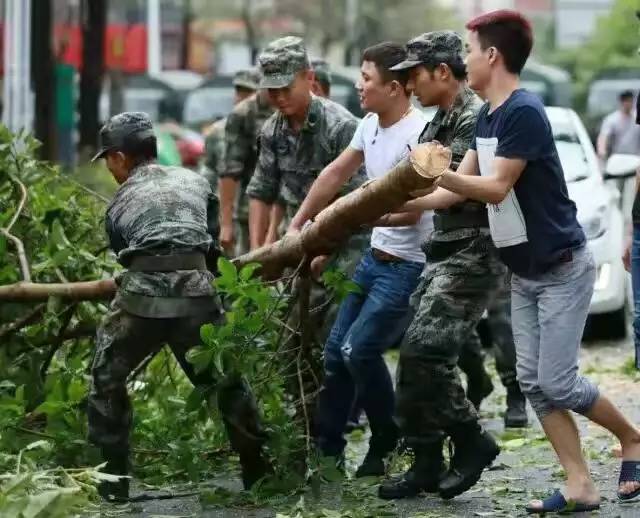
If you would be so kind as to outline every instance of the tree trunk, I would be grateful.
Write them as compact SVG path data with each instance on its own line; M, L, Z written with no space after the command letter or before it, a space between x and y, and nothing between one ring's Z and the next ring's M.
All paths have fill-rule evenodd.
M35 95L35 137L43 144L38 152L41 159L48 160L53 160L55 147L54 130L55 88L54 65L52 47L52 17L51 0L40 0L33 3L31 24L32 28L31 63L33 87Z
M80 80L80 147L83 157L88 157L97 149L98 141L98 133L100 128L99 111L99 103L102 87L102 81L104 70L104 39L106 24L107 0L84 0L82 4L83 16L83 29L82 33L83 49L83 62Z
M276 242L241 256L233 261L238 268L256 262L261 264L260 274L265 279L276 279L289 267L296 267L305 256L310 259L320 255L330 254L352 235L358 232L365 225L396 209L412 198L412 194L433 186L435 180L448 168L451 158L450 152L435 152L436 146L432 143L417 145L410 155L379 180L365 184L359 189L337 200L318 215L313 223L294 236L287 236ZM113 297L116 289L115 281L110 280L57 284L39 284L22 282L0 287L0 300L17 301L44 301L50 296L57 296L65 300L89 300Z

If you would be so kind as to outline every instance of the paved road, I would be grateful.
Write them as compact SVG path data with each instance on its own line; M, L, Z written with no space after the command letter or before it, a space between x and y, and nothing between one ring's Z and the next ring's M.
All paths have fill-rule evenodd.
M504 432L500 415L504 404L505 394L496 378L496 390L482 406L483 424L502 441L503 449L492 470L485 472L481 481L474 489L447 503L434 496L422 497L376 507L383 503L374 497L376 488L374 484L358 487L348 484L342 493L338 484L323 486L320 501L314 501L310 495L305 496L306 508L352 510L348 516L394 516L419 518L493 516L521 516L523 506L529 499L544 495L561 483L561 473L537 422L524 433ZM640 407L637 403L638 385L633 370L625 367L632 355L632 344L627 340L616 342L595 342L585 344L582 354L581 370L593 378L608 395L622 407L627 414L640 424ZM640 504L621 506L614 500L619 463L610 453L614 441L605 431L579 417L579 423L584 439L584 448L590 459L591 469L603 496L603 506L598 516L631 518L640 516ZM214 507L204 506L196 496L178 499L146 502L129 506L120 516L141 517L195 516L223 518L275 516L276 511L272 509ZM352 437L348 458L348 468L353 468L365 453L366 445L365 437ZM239 480L212 480L213 485L237 491L240 487ZM293 506L299 497L295 497L285 506L276 506L282 516L296 516ZM316 516L332 516L328 512Z

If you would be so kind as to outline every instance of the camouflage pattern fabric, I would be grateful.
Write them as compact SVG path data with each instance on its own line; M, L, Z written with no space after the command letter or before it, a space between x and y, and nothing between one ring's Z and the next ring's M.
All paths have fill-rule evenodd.
M186 353L192 347L200 343L199 331L202 324L219 322L221 316L220 312L170 319L151 319L138 317L123 310L117 297L98 332L95 355L92 368L92 380L88 403L89 438L92 443L103 448L115 448L124 453L129 451L129 435L132 422L132 411L126 384L129 374L148 356L156 353L167 343L190 381L200 390L211 407L217 403L233 448L239 453L247 455L256 454L264 442L264 433L261 427L257 406L251 391L246 382L239 377L228 377L222 380L213 379L209 370L196 374L193 367L186 359Z
M212 192L217 195L218 191L218 180L221 171L224 166L225 142L225 133L226 117L215 122L208 128L205 138L205 152L199 170L200 174L208 180Z
M165 255L197 252L208 253L215 243L213 236L217 236L217 228L211 228L217 219L217 199L213 195L206 180L196 173L184 168L161 166L153 162L136 167L125 182L119 188L107 209L105 221L111 247L118 255L118 261L126 267L134 256L141 255ZM126 298L128 294L167 299L184 309L185 299L201 300L215 295L212 285L213 274L207 271L193 270L182 270L173 272L125 272L118 277L119 293ZM174 314L140 314L140 316L185 316L179 312Z
M315 58L311 60L311 66L315 74L316 80L322 84L330 86L332 82L332 77L330 67L327 61L321 58Z
M261 74L257 68L252 68L250 69L237 71L234 75L233 81L232 82L234 87L244 88L248 90L257 90L261 78Z
M260 84L260 89L282 88L287 86L292 83L297 73L310 68L310 63L304 43L300 37L288 36L276 40L270 43L258 57L259 66L262 77Z
M258 142L261 130L265 122L274 112L273 108L259 95L255 95L238 103L226 119L225 132L224 166L220 169L219 176L235 178L239 183L239 187L234 212L234 217L245 234L248 232L248 199L246 195L246 190L256 166L258 154ZM236 236L236 241L240 243L240 236Z
M489 297L487 321L493 342L493 348L496 364L496 369L504 387L508 388L517 385L516 360L515 346L511 324L511 306L510 273L505 272L499 281L496 290ZM472 368L475 362L483 362L482 345L474 333L465 344L460 354L460 365L465 364Z
M504 271L492 242L488 226L479 225L451 230L435 230L424 246L427 262L421 283L412 297L412 307L415 314L401 346L397 378L397 418L403 435L409 445L418 446L436 442L443 432L447 433L461 425L477 425L477 415L473 406L466 398L457 370L458 357L464 345L476 332L476 327L487 305L490 292L496 289L499 275ZM482 103L469 89L463 86L449 111L439 110L420 138L420 143L436 139L453 150L452 168L456 169L473 139L476 117ZM465 203L439 213L445 218L454 216Z
M126 151L134 144L148 138L155 138L152 122L147 114L143 112L124 112L110 118L102 127L99 134L100 147L97 153L92 159L93 162L104 156L106 152L113 149L117 149L121 151Z
M412 68L418 65L425 64L431 67L435 67L441 63L463 65L462 53L463 47L461 38L456 32L448 30L425 33L411 40L406 45L407 59L392 67L391 70L399 70Z

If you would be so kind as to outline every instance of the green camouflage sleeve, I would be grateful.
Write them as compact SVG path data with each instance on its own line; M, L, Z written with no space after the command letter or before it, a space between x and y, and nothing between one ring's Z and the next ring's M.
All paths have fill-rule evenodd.
M248 185L246 192L248 197L257 199L269 204L274 203L279 196L281 183L281 176L276 163L276 159L274 151L273 134L273 126L270 120L265 123L260 133L260 146L257 165L254 173Z
M344 122L337 134L336 141L336 151L334 159L348 147L358 126L359 120L354 118ZM366 171L363 164L359 169L357 173L353 175L345 185L341 188L341 194L343 195L360 187L367 180Z
M219 177L232 177L241 180L245 169L245 160L253 154L252 142L244 129L244 118L234 110L228 116L225 127L225 140L224 167L220 168Z
M461 114L457 121L454 131L453 138L449 147L452 152L451 170L456 171L470 146L475 134L475 130L478 112L475 110L468 110Z
M216 177L220 173L224 162L224 156L225 148L224 139L219 133L214 131L208 135L205 141L205 164Z

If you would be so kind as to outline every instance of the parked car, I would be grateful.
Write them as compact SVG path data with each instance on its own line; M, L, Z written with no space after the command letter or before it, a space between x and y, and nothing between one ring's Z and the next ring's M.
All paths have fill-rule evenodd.
M214 78L207 80L198 87L186 95L183 107L182 122L187 126L194 129L198 129L216 120L227 116L233 110L235 93L231 76L217 76Z

